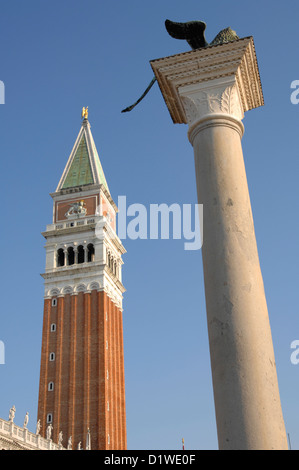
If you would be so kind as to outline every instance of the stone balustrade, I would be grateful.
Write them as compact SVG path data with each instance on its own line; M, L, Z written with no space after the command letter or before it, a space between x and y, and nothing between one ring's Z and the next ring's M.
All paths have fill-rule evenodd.
M5 420L0 418L0 450L65 450L65 448L53 442L52 439L45 439L40 435L35 434L31 432L26 428L17 426L14 422Z

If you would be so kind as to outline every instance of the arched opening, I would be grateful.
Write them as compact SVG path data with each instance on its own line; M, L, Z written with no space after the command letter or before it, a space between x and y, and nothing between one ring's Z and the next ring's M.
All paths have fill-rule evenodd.
M48 385L48 391L53 391L54 389L54 382L49 382Z
M73 247L69 247L68 250L68 265L73 265L75 262L75 255Z
M81 244L79 247L78 245L78 264L84 263L85 261L85 257L84 248Z
M62 248L57 251L57 266L60 267L64 266L65 262L65 257L64 250Z
M93 262L94 260L95 251L94 246L93 244L89 244L87 248L87 257L88 257L87 261L89 262Z

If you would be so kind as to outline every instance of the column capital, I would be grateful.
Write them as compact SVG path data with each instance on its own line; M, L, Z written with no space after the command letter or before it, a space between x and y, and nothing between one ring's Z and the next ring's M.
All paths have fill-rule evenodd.
M244 116L244 112L237 83L234 78L228 78L224 77L223 79L217 79L212 81L182 87L179 92L180 98L183 105L187 121L189 127L188 136L191 143L199 130L212 125L223 125L236 128L242 138L244 131L244 127L241 121Z
M202 48L152 61L151 64L172 119L174 123L184 123L190 126L204 118L215 115L228 115L238 120L242 119L246 111L264 105L261 83L253 40L252 36L227 43Z

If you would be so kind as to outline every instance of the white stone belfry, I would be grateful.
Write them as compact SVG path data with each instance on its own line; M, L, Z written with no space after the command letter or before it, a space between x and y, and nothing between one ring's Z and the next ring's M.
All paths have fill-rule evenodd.
M152 61L151 65L174 123L185 123L189 125L188 137L194 149L198 202L203 205L203 245L202 249L209 341L219 448L231 450L266 450L287 449L287 440L281 407L270 325L256 242L241 142L244 130L242 121L245 111L264 105L253 39L249 37L231 42L215 45Z

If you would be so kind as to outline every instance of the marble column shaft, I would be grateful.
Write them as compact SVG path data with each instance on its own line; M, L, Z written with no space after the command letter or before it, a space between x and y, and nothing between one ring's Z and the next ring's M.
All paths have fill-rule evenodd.
M257 247L244 161L241 141L244 130L242 120L246 111L262 104L262 96L252 40L241 50L244 43L239 41L221 46L215 46L203 51L199 50L165 59L160 59L152 63L162 92L174 121L189 123L188 136L194 150L198 203L203 205L203 243L202 250L206 304L213 385L219 448L230 450L287 449L287 441L280 400L272 338L267 306ZM226 67L219 74L221 52L226 56ZM247 67L243 66L245 57ZM235 61L238 53L239 62Z

